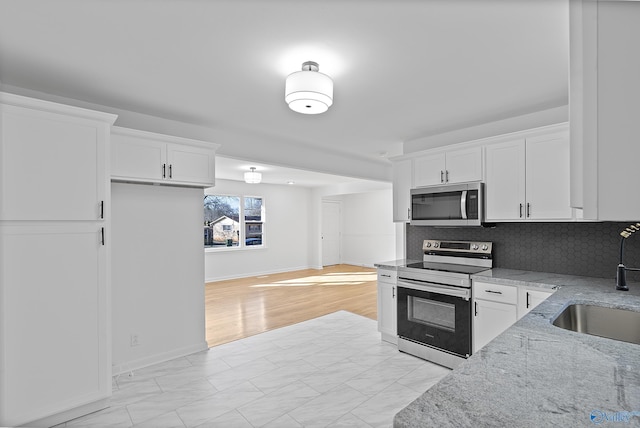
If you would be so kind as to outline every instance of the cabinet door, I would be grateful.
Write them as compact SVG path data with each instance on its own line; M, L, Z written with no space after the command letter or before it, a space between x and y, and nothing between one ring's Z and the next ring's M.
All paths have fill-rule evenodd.
M554 290L548 290L536 288L521 288L519 297L518 302L518 318L521 318L545 300L554 293Z
M396 300L397 292L395 282L388 282L378 280L378 329L382 334L382 339L385 340L397 343L397 298Z
M525 144L523 140L508 142L486 146L486 183L485 187L486 209L486 220L491 221L524 219L526 178L525 169Z
M445 182L445 152L442 153L434 154L417 157L414 159L413 178L414 186L417 187L442 184Z
M47 222L20 226L0 226L0 252L3 256L0 272L0 325L4 326L0 334L0 343L4 351L0 356L0 409L5 409L0 424L17 426L108 397L111 392L110 365L110 349L107 349L107 326L106 247L100 244L100 222L64 223ZM38 269L33 268L34 255L38 255Z
M527 139L526 144L526 179L527 219L555 219L559 220L572 218L572 210L570 206L570 174L569 137L565 132L551 135Z
M120 179L138 181L154 181L159 182L163 180L163 170L166 176L167 161L166 158L166 143L155 141L150 139L127 135L121 135L114 132L111 137L111 175L112 179Z
M2 109L2 132L0 146L0 220L97 220L100 214L99 208L106 195L106 168L104 162L108 127L89 120L53 113L6 105Z
M209 187L215 185L215 152L209 149L185 145L171 144L167 144L167 159L169 166L167 178L174 182L188 183L205 185Z
M393 180L392 184L393 202L393 222L408 222L410 219L410 207L411 209L410 190L412 187L412 176L413 172L411 159L398 161L393 163Z
M474 300L473 342L474 353L479 350L496 337L517 321L517 310L516 305L480 300Z
M446 152L446 160L445 181L448 183L459 183L473 181L478 181L482 180L482 169L481 147Z

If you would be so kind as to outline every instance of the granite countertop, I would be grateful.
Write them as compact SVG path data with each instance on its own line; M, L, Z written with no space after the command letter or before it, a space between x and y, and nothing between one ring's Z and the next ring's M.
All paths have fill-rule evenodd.
M399 259L390 261L376 263L373 265L377 268L397 269L399 267L406 267L407 264L416 263L422 262L420 261L422 260Z
M573 303L587 303L640 311L640 283L629 283L629 292L615 291L614 279L607 279L501 269L493 269L472 277L502 284L536 286L547 288L559 287L555 293L396 415L393 427L474 427L495 426L506 427L577 426L592 426L599 423L604 425L616 422L629 426L640 426L640 345L633 344L569 331L553 326L550 321L567 305Z

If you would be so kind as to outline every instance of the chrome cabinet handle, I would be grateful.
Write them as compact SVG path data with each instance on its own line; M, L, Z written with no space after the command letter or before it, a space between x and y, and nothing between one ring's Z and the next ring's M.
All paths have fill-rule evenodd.
M443 170L439 171L441 172L441 183L444 183L444 172Z
M100 204L100 219L104 219L104 201L101 201Z
M392 298L393 298L397 297L395 295L395 287L396 289L395 285L393 288L392 286Z
M527 203L527 206L526 215L528 219L530 216L530 203Z
M500 295L503 294L503 293L499 291L489 290L485 290L487 293L498 294Z
M407 210L407 219L410 220L411 220L410 209L409 207Z
M391 275L385 274L380 274L380 276L384 277L391 278Z
M101 245L104 246L105 244L105 230L103 226L101 229Z
M523 216L523 205L521 202L519 205L519 217L522 218Z
M478 309L477 302L474 302L474 316L477 316L478 314Z
M169 167L169 177L171 180L172 176L172 164L170 164Z
M166 178L166 164L162 164L162 178Z
M445 177L445 182L448 183L449 181L449 172L450 171L446 170Z
M529 308L530 306L530 294L528 291L526 294L526 308Z

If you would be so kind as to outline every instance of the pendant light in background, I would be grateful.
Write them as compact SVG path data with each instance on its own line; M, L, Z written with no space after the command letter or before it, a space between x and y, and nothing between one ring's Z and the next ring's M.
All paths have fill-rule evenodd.
M251 166L250 171L244 173L244 181L249 184L256 184L261 182L262 175L260 172L256 172L256 168Z
M307 61L302 64L302 70L291 74L287 77L285 87L285 100L291 109L297 112L305 114L319 114L327 111L333 102L333 82L330 77L318 71L319 67L318 63L311 61Z

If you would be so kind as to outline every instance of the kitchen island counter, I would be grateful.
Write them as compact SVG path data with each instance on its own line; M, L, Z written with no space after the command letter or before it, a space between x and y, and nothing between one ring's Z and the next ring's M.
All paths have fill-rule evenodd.
M628 420L625 426L640 426L640 345L623 342L565 330L552 325L551 321L570 303L584 303L640 311L640 283L629 283L629 292L616 291L614 280L607 279L501 269L493 269L473 276L476 279L510 285L538 286L544 288L559 287L555 293L457 368L395 416L394 427L465 427L500 426L523 427L558 426L592 426L598 422L607 423Z

